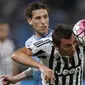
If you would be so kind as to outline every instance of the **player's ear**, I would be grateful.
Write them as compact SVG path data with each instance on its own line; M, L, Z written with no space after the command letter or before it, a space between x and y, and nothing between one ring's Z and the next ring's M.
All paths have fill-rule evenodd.
M27 18L28 23L31 25L32 25L32 19L31 18Z

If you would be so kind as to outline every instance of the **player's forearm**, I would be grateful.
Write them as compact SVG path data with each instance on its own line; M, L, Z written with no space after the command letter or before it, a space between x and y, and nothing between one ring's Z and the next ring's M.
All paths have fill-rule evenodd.
M28 69L15 76L9 78L6 80L10 81L10 83L14 84L30 76L32 76L33 72L34 71L30 68L28 68Z
M12 76L12 80L15 84L16 83L26 78L27 76L26 77L25 72L23 72L19 74L13 77Z
M31 57L30 57L27 55L23 53L19 53L15 52L12 56L12 59L15 61L25 65L34 67L39 68L40 68L41 64L35 60Z

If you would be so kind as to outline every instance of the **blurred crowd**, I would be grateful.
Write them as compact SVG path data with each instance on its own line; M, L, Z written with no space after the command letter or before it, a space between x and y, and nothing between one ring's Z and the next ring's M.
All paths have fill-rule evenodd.
M15 50L24 46L25 41L33 34L33 30L29 24L28 24L25 16L25 12L26 8L29 4L29 3L37 1L41 1L39 0L0 0L0 58L0 63L2 62L1 61L4 61L4 60L1 60L4 55L5 60L6 61L5 62L9 62L7 61L11 59L9 59L14 50ZM82 19L85 19L85 0L69 0L71 1L67 0L40 0L45 3L46 3L49 9L50 19L50 28L53 29L56 25L58 23L64 23L72 27L73 27L76 22ZM3 64L4 65L0 64L0 76L2 74L6 74L7 72L7 71L1 71L2 70L3 70L3 65L5 66L4 70L5 69L7 68L7 67L5 63L3 62ZM20 65L18 65L19 70L18 71L20 72L25 69L28 68ZM7 49L4 49L4 46L9 43L10 45L11 46L6 45L8 46ZM85 65L83 66L84 68L84 73L83 75L85 80ZM1 28L2 28L1 26L4 26L2 27L7 29L2 30ZM4 39L2 39L2 35L4 36ZM8 56L8 58L5 58L5 56ZM8 65L10 68L12 70L11 68L12 67ZM4 33L2 34L2 31L6 33ZM10 73L12 71L8 71ZM9 39L11 40L8 40ZM10 62L11 64L11 61ZM2 66L2 69L1 68ZM4 73L1 73L2 72Z

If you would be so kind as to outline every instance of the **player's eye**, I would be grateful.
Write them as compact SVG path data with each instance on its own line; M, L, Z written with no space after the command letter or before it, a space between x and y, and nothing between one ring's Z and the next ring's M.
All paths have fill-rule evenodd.
M47 19L48 17L47 13L45 16L44 14L44 19Z
M65 48L69 48L73 46L70 44L68 44L63 47Z

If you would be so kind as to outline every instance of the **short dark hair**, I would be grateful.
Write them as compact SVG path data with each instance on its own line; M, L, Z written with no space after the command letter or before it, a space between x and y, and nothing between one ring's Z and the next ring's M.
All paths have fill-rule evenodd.
M53 44L59 46L61 41L61 39L70 39L73 32L71 28L68 27L64 24L58 24L56 28L54 30L52 34Z
M39 2L36 2L29 4L26 11L26 15L27 17L32 18L32 14L33 10L37 10L42 8L47 10L48 12L48 9L46 5L46 4Z

